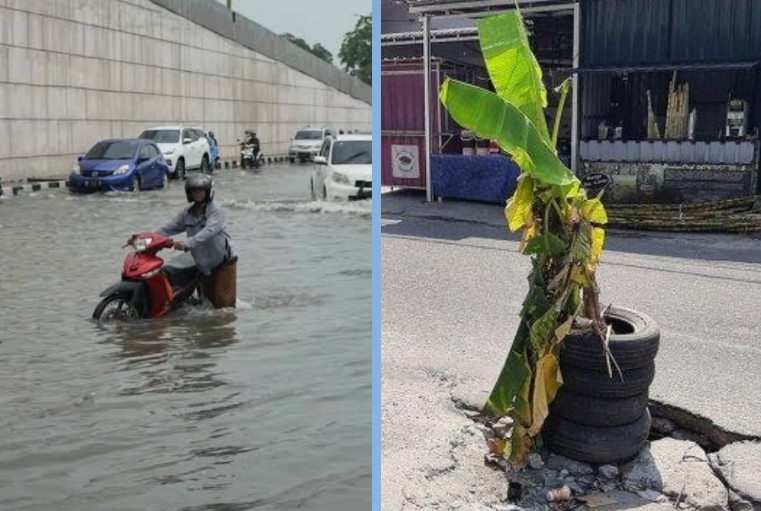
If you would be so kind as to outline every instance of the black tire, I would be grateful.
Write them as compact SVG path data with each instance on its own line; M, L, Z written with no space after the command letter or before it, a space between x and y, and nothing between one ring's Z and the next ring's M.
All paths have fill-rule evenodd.
M132 181L131 187L131 191L134 192L138 192L142 190L142 183L139 174L135 174Z
M623 462L632 458L643 448L649 435L651 419L648 409L635 421L621 426L605 427L599 427L582 425L560 418L548 418L543 427L542 436L545 445L553 452L579 461L598 464Z
M569 366L561 367L561 373L564 383L563 387L568 391L592 397L615 399L632 397L647 391L654 378L655 372L655 362L650 362L648 366L622 371L623 380L614 367L612 379L607 373L589 371Z
M312 201L316 201L317 198L315 192L314 187L314 183L313 178L310 178L310 189L311 199Z
M186 172L185 163L183 158L180 158L177 162L176 169L176 173L178 178L184 180L186 179Z
M93 319L100 321L111 318L102 318L104 312L109 305L115 302L120 302L124 305L128 306L129 308L122 316L116 319L126 321L139 319L143 318L143 312L129 304L129 297L126 295L121 293L117 293L105 297L96 307L93 313Z
M607 322L613 326L613 331L609 340L609 347L612 354L622 371L644 367L651 363L655 359L659 346L660 333L654 321L649 317L631 309L620 307L610 307L606 317ZM580 335L570 335L565 338L560 354L560 361L561 367L572 366L590 371L607 372L605 357L599 337L593 334Z
M240 168L242 169L246 169L246 165L245 160L246 162L245 158L241 157L240 162Z
M160 189L165 189L168 187L169 181L169 177L167 173L168 172L164 172L162 178L162 182L160 186Z
M289 161L291 164L295 163L295 158L293 157L289 157Z
M648 405L648 391L626 398L610 399L595 397L569 391L564 385L558 392L550 407L550 414L578 424L590 426L618 426L634 422L643 414Z
M301 164L305 163L306 159L303 157L299 157L299 163Z
M322 193L322 199L325 201L327 201L327 191L325 186L323 186Z
M202 158L201 167L201 172L211 174L211 167L209 163L209 159L207 154L204 154Z

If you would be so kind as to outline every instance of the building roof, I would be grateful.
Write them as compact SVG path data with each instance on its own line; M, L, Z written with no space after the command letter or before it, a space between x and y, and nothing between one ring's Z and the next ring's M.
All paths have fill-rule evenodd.
M552 13L561 12L566 13L572 10L578 0L405 0L408 5L411 14L454 17L479 17L515 9L517 3L519 8L524 15L529 16L535 13Z

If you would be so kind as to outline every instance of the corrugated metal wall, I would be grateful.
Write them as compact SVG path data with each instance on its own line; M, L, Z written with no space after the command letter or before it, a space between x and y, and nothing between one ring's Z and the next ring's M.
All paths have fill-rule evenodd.
M752 61L761 59L761 0L581 0L582 18L582 67L616 67L676 63L703 63ZM647 102L646 91L651 90L654 110L662 132L665 119L666 103L672 72L599 73L581 74L581 98L582 104L581 139L596 139L600 121L623 126L624 138L631 140L644 139L646 135ZM680 71L677 76L679 83L690 83L690 107L698 109L696 139L716 139L724 129L728 97L743 98L750 102L749 126L761 126L761 72L758 67L754 70Z
M647 89L651 91L654 113L663 135L669 85L673 74L669 72L629 73L628 74L596 73L582 77L581 95L582 107L581 139L596 139L599 122L604 120L610 125L622 125L625 139L640 140L646 138L647 100ZM681 72L677 73L677 84L688 83L690 88L690 109L696 108L698 112L695 134L697 139L714 139L720 136L725 126L728 98L743 98L750 102L749 127L761 126L761 70L718 70Z
M672 5L671 54L671 61L684 61L755 60L761 58L761 0L669 0Z
M581 0L581 61L583 67L600 66L650 64L685 62L737 61L761 59L761 0Z

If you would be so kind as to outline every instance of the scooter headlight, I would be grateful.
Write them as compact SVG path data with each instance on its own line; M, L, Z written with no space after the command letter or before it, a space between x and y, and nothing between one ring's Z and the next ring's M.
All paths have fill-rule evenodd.
M142 238L134 241L133 244L134 247L136 252L141 252L146 250L153 240L150 238Z

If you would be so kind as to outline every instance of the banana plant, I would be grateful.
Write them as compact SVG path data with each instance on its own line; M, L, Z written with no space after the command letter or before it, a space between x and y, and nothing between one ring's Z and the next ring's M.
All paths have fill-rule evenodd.
M496 449L514 464L523 464L540 435L549 407L563 381L559 366L559 351L563 341L570 332L594 330L605 343L611 333L604 321L595 274L603 249L607 216L599 196L588 197L579 180L559 159L556 147L560 117L571 82L567 79L556 91L561 95L552 134L548 130L544 114L547 103L547 92L543 84L542 71L530 47L522 16L516 6L515 11L482 19L478 24L480 46L495 92L451 79L445 80L440 90L440 100L457 123L484 138L495 140L521 168L516 190L506 203L505 214L508 228L514 232L522 230L520 252L531 257L532 267L528 280L529 288L520 313L521 320L506 360L485 406L485 412L498 417L509 416L514 420L510 437Z

